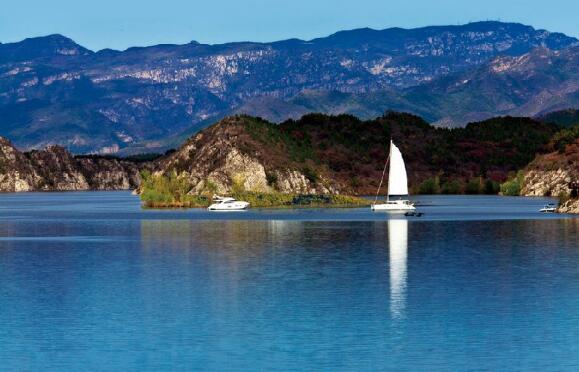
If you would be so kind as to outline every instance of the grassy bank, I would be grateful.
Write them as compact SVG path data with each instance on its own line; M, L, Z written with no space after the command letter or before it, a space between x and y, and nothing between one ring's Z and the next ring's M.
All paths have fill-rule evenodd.
M340 195L289 194L243 192L245 193L231 193L227 195L239 200L247 201L255 208L273 208L296 207L346 207L369 206L371 202L366 199L355 197ZM143 205L148 208L207 208L211 203L211 198L204 196L189 196L189 195L179 200L151 200L142 196Z
M166 176L153 175L145 172L142 176L142 181L140 197L145 207L150 208L205 208L210 205L212 192L208 191L205 195L189 195L191 187L186 180L174 174ZM234 187L234 191L227 195L239 200L247 201L254 207L260 208L301 207L347 207L366 206L370 205L370 201L362 198L342 195L314 195L270 193L247 192Z

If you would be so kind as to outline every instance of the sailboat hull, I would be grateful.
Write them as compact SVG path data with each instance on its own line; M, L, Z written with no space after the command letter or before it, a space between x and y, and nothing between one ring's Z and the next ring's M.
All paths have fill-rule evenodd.
M399 200L395 201L389 201L385 203L381 204L373 204L371 208L375 211L400 212L415 211L416 209L410 201L406 200Z

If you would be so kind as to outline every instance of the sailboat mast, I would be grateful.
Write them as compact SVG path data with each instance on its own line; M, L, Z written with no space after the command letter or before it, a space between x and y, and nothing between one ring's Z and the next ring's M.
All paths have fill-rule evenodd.
M381 180L380 181L379 186L376 193L375 199L373 205L374 205L377 203L379 195L383 182L387 167L389 162L391 150L392 145L390 148L390 151L386 160L382 174Z
M390 143L389 151L388 160L391 159L393 143L391 138ZM389 201L389 197L390 181L390 175L388 179L387 192L387 204ZM387 162L388 164L388 161Z

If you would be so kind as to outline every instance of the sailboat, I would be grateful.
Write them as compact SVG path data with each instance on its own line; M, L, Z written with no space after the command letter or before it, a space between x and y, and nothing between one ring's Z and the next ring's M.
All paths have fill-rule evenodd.
M408 186L407 175L404 161L401 153L397 146L390 140L390 151L383 172L379 187L377 191L375 200L371 207L374 211L383 211L402 212L413 211L416 209L413 203L401 197L408 196ZM377 204L379 194L384 178L388 164L390 164L389 170L387 198L386 203Z

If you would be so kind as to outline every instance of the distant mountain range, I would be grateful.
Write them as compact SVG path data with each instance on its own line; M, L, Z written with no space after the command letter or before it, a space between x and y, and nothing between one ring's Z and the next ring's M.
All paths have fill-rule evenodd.
M519 24L495 22L480 22L459 26L439 26L407 30L398 28L382 30L363 29L339 32L329 37L305 41L295 39L269 43L246 42L217 45L205 45L194 42L184 45L160 45L123 51L105 50L93 52L60 35L28 39L18 43L0 44L0 135L11 138L19 148L29 149L58 143L77 153L149 152L175 146L189 135L231 113L246 113L277 121L298 117L308 112L351 113L364 118L379 116L386 110L402 110L417 114L438 125L454 126L500 114L537 115L568 107L579 107L579 43L577 39Z
M277 100L267 97L245 103L236 111L263 117L275 121L280 121L287 117L298 117L308 112L343 113L350 113L362 118L371 118L379 115L386 110L404 111L418 114L437 126L449 127L462 126L468 123L483 120L500 115L549 117L549 113L579 106L579 47L574 46L558 51L543 48L537 48L520 56L497 57L481 65L439 78L424 84L394 91L376 91L355 94L332 91L305 91L288 100Z

